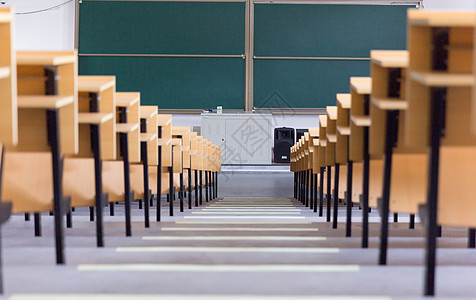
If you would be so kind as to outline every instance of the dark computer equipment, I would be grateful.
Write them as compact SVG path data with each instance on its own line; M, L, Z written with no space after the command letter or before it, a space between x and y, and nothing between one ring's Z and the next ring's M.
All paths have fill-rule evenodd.
M303 136L305 132L308 132L308 129L296 129L296 136L295 143Z
M281 163L290 163L290 148L294 143L294 128L280 127L282 128L275 128L274 133L274 162Z

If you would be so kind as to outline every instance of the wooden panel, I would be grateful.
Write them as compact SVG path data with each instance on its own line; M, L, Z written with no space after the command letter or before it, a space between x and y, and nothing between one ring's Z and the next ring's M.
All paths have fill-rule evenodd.
M371 126L369 130L369 154L374 158L382 158L385 151L386 132L387 112L379 108L372 103L370 111L371 121Z
M353 164L352 177L353 175L352 188L352 197L351 201L355 203L360 203L360 195L362 194L363 184L363 163L361 162L354 162Z
M440 164L438 206L438 222L442 225L468 227L472 228L476 227L476 207L474 183L474 179L476 176L476 170L474 167L476 163L476 146L468 147L445 147L443 146L440 151Z
M394 154L392 158L392 169L390 201L390 211L400 213L407 213L418 214L418 205L426 202L427 184L428 159L426 154Z
M12 202L14 213L27 212L45 212L53 210L53 193L52 170L52 161L50 153L12 153L6 152L4 159L4 173L2 193L2 198Z
M182 173L183 169L182 164L182 146L178 145L173 145L173 172L176 173Z
M16 55L13 46L14 42L13 33L14 20L9 8L5 8L0 10L0 14L5 20L5 22L0 23L0 40L2 41L0 45L0 67L5 71L4 76L1 76L0 81L0 143L8 144L12 145L17 144L18 140L17 98L16 73Z
M371 159L369 165L370 165L369 176L369 206L377 208L378 203L378 199L382 197L383 186L383 182L384 166L383 160L379 159Z
M103 180L103 192L109 194L109 202L124 201L124 169L123 161L103 161L103 170L102 174Z
M95 206L95 178L94 159L88 158L67 158L64 160L63 179L63 194L71 197L71 204L73 207L88 206Z
M340 165L339 172L339 199L344 199L345 197L345 193L347 190L347 165Z
M143 199L144 193L144 182L143 169L143 165L141 164L131 164L130 166L130 170L131 190L134 191L134 198L137 199ZM151 180L149 177L149 185Z
M349 137L344 135L341 135L338 131L337 135L336 150L336 155L335 160L336 158L336 163L342 164L346 164L348 161L348 153Z
M145 120L146 124L146 132L151 134L155 134L154 140L147 142L148 162L149 166L154 166L158 165L158 139L157 141L158 127L157 112L158 106L140 106L140 116L141 120Z

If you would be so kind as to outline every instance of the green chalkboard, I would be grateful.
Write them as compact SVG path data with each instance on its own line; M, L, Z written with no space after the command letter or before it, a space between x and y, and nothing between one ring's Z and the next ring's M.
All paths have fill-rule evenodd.
M79 12L79 74L84 75L116 75L117 91L141 91L141 103L157 105L163 109L194 109L213 108L221 104L224 108L237 109L244 109L245 65L243 58L190 57L186 58L160 57L145 56L149 54L196 55L242 55L245 51L245 3L134 1L82 1ZM147 54L139 57L113 56L81 56L81 54Z
M335 57L368 57L371 49L405 49L406 43L406 12L409 6L393 5L279 5L257 4L255 8L255 56L290 56Z
M409 6L391 5L313 5L255 4L255 19L254 52L256 57L314 57L329 58L322 60L310 60L254 59L254 106L268 108L323 108L329 105L335 105L335 94L349 92L349 77L354 76L369 76L370 70L369 60L337 60L331 58L368 58L372 49L386 49L397 50L406 48L406 12Z
M244 53L245 27L245 3L180 2L141 1L85 1L80 5L79 26L79 53L154 54L198 54L221 55L239 55Z
M141 91L141 104L148 105L157 105L162 109L192 109L215 108L220 105L228 109L244 109L244 80L245 64L243 58L168 58L146 57L81 57L79 64L80 73L84 75L107 75L116 74L117 91Z
M287 109L300 108L323 108L329 105L335 105L336 101L336 93L348 93L350 89L350 76L368 76L370 71L369 65L369 61L311 60L257 60L254 64L254 106L260 108L283 108Z

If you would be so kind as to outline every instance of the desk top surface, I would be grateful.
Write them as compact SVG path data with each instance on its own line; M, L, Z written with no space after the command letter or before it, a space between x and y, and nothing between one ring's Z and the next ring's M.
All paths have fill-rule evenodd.
M319 115L319 123L321 127L327 127L327 115Z
M362 127L367 127L371 126L371 120L370 116L351 116L351 119L353 123L357 126Z
M78 77L78 92L101 92L115 86L115 82L116 80L115 76L86 76L82 75Z
M172 115L157 114L158 125L161 126L165 126L171 123L172 119Z
M137 123L117 123L115 124L116 128L116 132L121 133L130 133L138 129L139 128L139 124Z
M141 142L150 142L154 141L155 138L156 140L157 135L154 133L142 133L141 132L140 137Z
M119 107L127 107L132 106L135 104L139 103L140 99L140 93L138 92L116 92L116 106Z
M372 81L370 77L351 77L350 81L351 87L353 90L359 94L370 94L371 92L372 85Z
M102 124L110 120L112 120L114 114L110 113L78 113L78 122L81 124L96 124L94 125Z
M10 73L10 68L6 66L4 67L0 67L0 79L5 78L9 76L11 72Z
M346 93L344 94L338 94L336 95L337 101L340 105L342 108L346 109L350 109L351 105L351 95L350 93Z
M76 62L77 56L74 51L54 52L44 52L22 51L17 51L17 65L22 66L30 65L43 66L57 66Z
M158 106L140 106L140 118L144 119L153 117L157 114L158 108Z
M185 135L190 133L190 128L188 127L172 127L172 135Z
M171 139L165 138L159 138L158 140L157 138L158 144L158 146L166 146L171 144Z
M383 98L372 97L371 100L372 104L373 104L378 108L382 110L406 110L408 107L408 103L404 100L395 99Z
M348 126L337 126L337 130L341 135L346 136L350 135L351 131L350 127Z
M427 26L436 27L472 27L476 26L476 12L472 11L456 11L452 12L438 11L430 11L422 10L412 9L408 11L408 23L411 25Z
M0 23L7 23L11 22L12 18L12 16L10 8L0 8Z
M410 75L412 79L424 85L434 87L468 87L474 85L474 76L471 74L451 74L444 72L424 72L412 71Z
M407 68L409 64L409 52L405 50L398 51L386 50L371 50L371 62L385 68Z
M335 106L329 106L326 109L328 118L330 119L328 120L337 120L337 107Z
M21 95L17 97L18 101L18 108L44 109L58 109L67 105L72 104L74 100L73 96L66 96L44 95Z
M319 137L319 128L309 128L308 131L310 136L314 138L315 137Z

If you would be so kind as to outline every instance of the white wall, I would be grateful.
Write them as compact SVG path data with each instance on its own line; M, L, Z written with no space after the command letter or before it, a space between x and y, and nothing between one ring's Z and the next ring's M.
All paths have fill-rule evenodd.
M62 51L74 49L75 0L2 0L6 3L1 5L10 6L14 7L16 13L15 18L16 25L15 42L15 46L17 50L51 50ZM50 8L61 4L65 4L57 8L41 12L29 14L22 14Z
M450 10L476 10L476 0L423 0L423 4L425 9Z
M318 115L273 115L272 122L272 128L280 127L303 128L318 128ZM201 116L197 114L198 115L182 114L173 114L172 122L173 126L179 126L188 127L197 126L201 126Z

